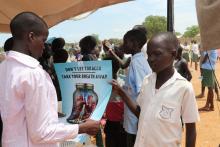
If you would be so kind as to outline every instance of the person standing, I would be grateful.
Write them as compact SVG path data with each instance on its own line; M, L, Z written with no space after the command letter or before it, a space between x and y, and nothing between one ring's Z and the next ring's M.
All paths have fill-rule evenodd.
M95 37L88 35L90 36L86 36L80 40L79 45L81 49L81 53L83 57L82 56L82 61L94 61L98 60L97 56L96 55L97 42L95 38Z
M96 55L97 41L94 36L89 36L91 35L87 36L86 36L80 40L79 45L81 49L81 54L83 55L82 60L83 61L97 61L98 59ZM104 147L104 145L102 137L102 132L101 128L100 128L96 136L95 135L96 141L96 143L97 147Z
M48 27L44 20L34 13L32 12L22 12L15 16L10 23L10 27L13 38L13 45L12 50L8 52L6 58L0 65L0 82L5 84L0 84L0 110L3 123L3 136L2 141L3 147L58 147L58 142L73 138L82 133L86 133L91 135L95 135L99 129L100 121L89 120L79 125L66 125L58 122L57 107L57 99L56 92L50 77L42 68L37 59L42 55L44 47L44 42L46 41L48 34Z
M191 47L192 54L191 61L191 65L192 67L192 62L194 62L195 66L195 70L199 69L198 68L198 63L200 54L199 53L199 46L195 40L193 41L192 42L192 49Z
M192 77L191 73L188 67L187 61L182 57L182 51L183 49L180 45L177 50L177 55L175 61L174 66L176 69L178 73L189 81L191 81Z
M184 42L184 45L182 45L183 50L182 52L182 56L186 61L187 63L187 65L190 60L189 56L190 48L190 46L186 43L188 42Z
M153 73L145 77L138 97L135 103L126 91L122 89L116 80L113 80L111 83L113 87L113 91L119 94L126 104L130 109L138 118L138 127L137 136L134 147L176 147L181 146L182 131L181 116L186 128L186 143L185 147L195 147L196 143L196 122L199 121L199 115L194 92L193 89L192 84L184 78L174 69L173 64L176 54L176 50L178 46L178 41L176 37L173 33L169 32L164 32L157 34L150 39L148 43L148 47L147 51L148 55L148 61L153 71Z
M61 103L62 101L62 96L59 82L56 71L55 72L54 64L59 63L66 63L66 62L68 58L68 53L64 48L65 44L65 40L62 38L55 38L52 42L51 51L52 49L52 61L51 65L52 63L51 69L52 73L51 71L51 78L56 90L58 103ZM58 112L58 117L65 117L65 114L60 112Z
M216 84L215 85L216 81L214 73L217 59L217 52L214 48L213 50L207 51L203 51L203 58L201 62L201 67L202 85L202 92L206 89L204 88L207 87L208 87L208 91L207 100L205 106L199 109L199 111L214 111L214 93L213 91L217 85ZM198 97L197 95L198 99L202 93L201 93ZM220 96L217 93L218 97Z
M4 48L3 46L5 54L3 55L2 56L3 56L1 61L1 58L0 60L0 64L2 60L3 61L5 58L9 50L10 51L12 49L13 45L13 38L11 37L7 39L4 44ZM2 137L3 125L2 120L0 115L0 147L2 146ZM0 55L1 56L1 53Z
M203 73L203 71L202 64L204 63L202 63L206 54L203 52L207 52L205 51L201 51L200 54L201 54L200 59L200 73L201 77L200 75L201 83L201 93L195 97L198 98L203 98L205 95L205 87L202 83L203 75L202 77ZM215 81L215 85L214 88L215 86L214 90L216 94L218 102L219 101L220 101L219 89L216 79ZM215 69L213 69L213 70L215 74Z
M131 60L128 71L128 75L126 77L124 88L132 99L132 101L136 101L138 94L139 94L142 82L145 76L151 73L151 69L146 58L144 54L141 50L143 46L146 42L147 40L146 36L142 31L135 29L129 31L124 35L123 39L123 43L122 47L125 53L126 54L130 54L132 55ZM123 127L125 128L127 139L127 147L133 147L135 142L137 130L137 123L138 121L136 116L131 112L129 108L125 105L124 112L124 120Z
M123 121L124 107L124 103L120 97L112 91L110 98L110 99L106 108L106 113L105 111L106 117L106 122L104 130L105 134L105 143L106 147L126 147L126 135L125 131L123 127ZM113 79L117 80L118 78L117 73L121 66L120 62L111 54L107 54L103 60L111 60L112 62L112 69ZM118 54L117 50L119 50L117 46L115 46L114 49L116 51L115 53L121 60L123 56L123 55Z
M147 37L147 30L145 26L143 25L136 25L132 28L134 29L142 31ZM144 54L146 58L147 59L148 59L147 50L147 40L146 42L143 46L141 50Z

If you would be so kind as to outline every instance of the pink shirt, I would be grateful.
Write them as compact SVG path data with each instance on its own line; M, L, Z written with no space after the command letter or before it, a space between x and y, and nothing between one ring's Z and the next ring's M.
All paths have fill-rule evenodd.
M42 68L37 60L27 55L14 51L10 51L6 57L6 58L0 65L0 110L2 118L3 124L3 134L2 141L3 147L56 147L58 146L57 142L62 141L73 138L78 135L78 125L65 125L58 122L57 109L57 98L55 89L49 76Z

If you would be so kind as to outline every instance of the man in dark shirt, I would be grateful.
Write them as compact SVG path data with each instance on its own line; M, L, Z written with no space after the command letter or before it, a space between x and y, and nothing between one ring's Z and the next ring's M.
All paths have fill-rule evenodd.
M183 49L180 45L177 50L176 62L175 62L174 66L180 75L187 79L189 82L192 78L192 76L190 71L189 70L188 65L186 61L182 56L182 51Z

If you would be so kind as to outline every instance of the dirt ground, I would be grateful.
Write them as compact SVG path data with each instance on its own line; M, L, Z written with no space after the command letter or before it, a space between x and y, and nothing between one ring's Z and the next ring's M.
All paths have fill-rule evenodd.
M207 112L200 112L200 122L197 123L197 140L196 147L220 147L220 102L216 100L216 95L215 93L214 101L215 107L215 111ZM197 95L200 93L201 89L201 82L199 78L200 74L199 70L197 71L195 71L194 67L194 63L192 68L189 66L191 70L193 76L192 81L193 86L195 91L196 96ZM197 99L197 103L199 108L204 106L206 101L207 91L208 91L206 87L205 92L205 97L203 98ZM219 82L220 82L220 62L218 59L216 70L216 76ZM184 131L183 137L182 146L185 146L185 133Z

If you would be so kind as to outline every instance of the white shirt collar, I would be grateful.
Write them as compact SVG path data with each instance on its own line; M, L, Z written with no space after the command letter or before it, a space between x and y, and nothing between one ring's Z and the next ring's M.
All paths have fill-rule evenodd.
M32 57L28 55L15 51L9 51L7 57L5 58L12 58L17 61L23 64L32 68L34 68L38 67L39 63L39 61Z
M176 80L186 80L176 71L178 70L174 69L174 74L173 75L167 82L170 84L174 83Z
M187 80L181 76L177 71L178 70L174 69L174 73L171 78L164 83L159 89L161 89L168 86L169 85L173 83L177 80ZM153 77L154 82L153 80L155 86L156 82L156 73L154 72L152 76L153 76Z

